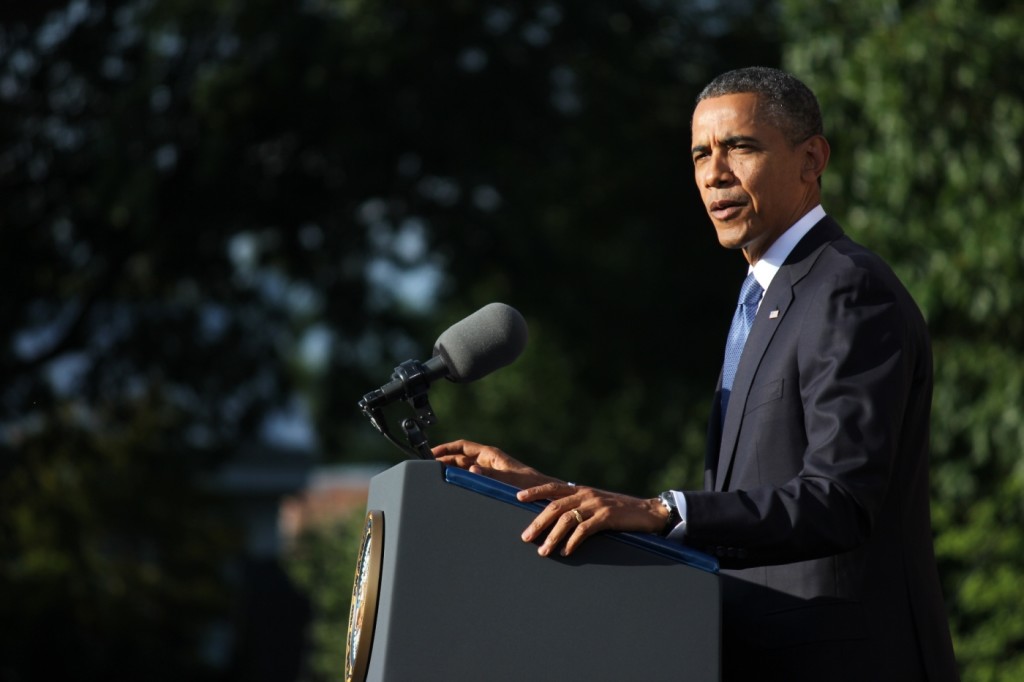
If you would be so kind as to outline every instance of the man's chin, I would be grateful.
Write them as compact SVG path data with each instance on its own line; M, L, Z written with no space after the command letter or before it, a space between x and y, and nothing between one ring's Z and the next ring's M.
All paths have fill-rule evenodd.
M745 232L738 224L732 223L723 223L715 222L716 235L721 246L727 249L737 250L742 248L744 244L743 236Z

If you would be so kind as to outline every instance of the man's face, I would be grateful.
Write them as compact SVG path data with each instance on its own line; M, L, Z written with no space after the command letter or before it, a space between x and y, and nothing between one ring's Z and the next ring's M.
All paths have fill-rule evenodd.
M819 202L818 178L828 158L827 144L821 136L815 136L794 146L789 143L783 132L758 112L758 95L743 93L705 99L695 109L692 126L692 151L696 182L721 244L727 248L742 248L749 263L756 262L779 236Z

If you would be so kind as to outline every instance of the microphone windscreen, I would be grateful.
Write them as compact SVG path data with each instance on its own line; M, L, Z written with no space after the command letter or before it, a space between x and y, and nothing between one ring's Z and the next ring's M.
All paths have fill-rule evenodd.
M453 325L439 336L435 344L433 354L441 357L448 370L448 379L461 383L473 381L513 362L524 350L528 335L526 322L519 312L506 304L496 302L487 305Z

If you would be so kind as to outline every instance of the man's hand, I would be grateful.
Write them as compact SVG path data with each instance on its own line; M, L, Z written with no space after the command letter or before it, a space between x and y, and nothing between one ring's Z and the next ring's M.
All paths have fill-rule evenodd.
M669 513L657 498L643 499L563 482L524 464L497 448L463 440L435 446L432 451L437 460L447 465L462 468L522 488L517 494L519 501L551 500L549 504L522 533L522 540L531 542L547 533L537 552L542 556L548 556L559 544L565 542L560 554L568 556L589 536L604 530L646 532L658 533L664 529Z
M497 448L465 440L460 440L432 447L434 458L449 466L460 468L521 488L536 486L546 483L559 482L556 478L543 474L537 470L524 464Z
M658 498L643 499L584 486L574 486L562 483L548 483L520 491L516 497L521 501L527 502L544 499L553 500L525 530L521 539L531 543L549 529L537 552L542 556L548 556L560 543L565 542L560 554L567 557L588 537L598 532L608 530L659 533L664 529L670 514Z

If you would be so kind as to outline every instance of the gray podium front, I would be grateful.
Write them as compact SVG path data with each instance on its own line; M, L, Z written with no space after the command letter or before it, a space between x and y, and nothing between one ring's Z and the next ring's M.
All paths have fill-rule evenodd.
M349 631L348 679L379 681L476 680L720 680L720 593L715 559L648 534L606 533L588 539L571 557L540 558L534 545L522 542L518 536L542 506L515 501L515 488L431 461L406 461L371 479L367 523L357 575Z

